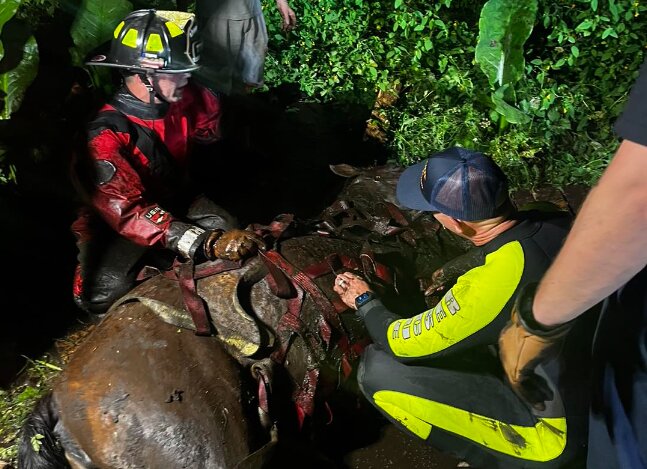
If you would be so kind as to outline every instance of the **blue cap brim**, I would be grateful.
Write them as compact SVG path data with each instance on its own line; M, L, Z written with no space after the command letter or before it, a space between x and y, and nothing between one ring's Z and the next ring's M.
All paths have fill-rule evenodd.
M416 210L431 211L437 211L439 210L424 198L420 185L420 181L423 169L429 160L407 167L398 180L396 191L396 196L400 204L405 207Z

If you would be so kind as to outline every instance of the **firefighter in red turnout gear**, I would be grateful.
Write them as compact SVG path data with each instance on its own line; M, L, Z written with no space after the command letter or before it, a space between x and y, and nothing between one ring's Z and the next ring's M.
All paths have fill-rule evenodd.
M110 102L102 107L87 129L87 151L78 152L73 174L87 203L72 226L79 250L79 261L74 282L74 299L82 309L97 314L105 313L111 304L134 286L138 273L145 264L165 270L177 256L198 262L218 258L237 260L263 244L253 232L236 229L236 220L223 209L204 197L194 197L188 176L192 145L212 143L219 138L220 103L217 96L207 89L190 83L190 73L198 68L193 18L188 13L182 22L169 20L154 10L140 10L129 14L115 29L109 56L96 56L87 65L114 67L122 71L123 85Z

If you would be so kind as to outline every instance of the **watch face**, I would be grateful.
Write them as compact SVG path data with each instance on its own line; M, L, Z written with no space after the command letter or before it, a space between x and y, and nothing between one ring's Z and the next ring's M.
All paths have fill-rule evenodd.
M356 306L359 307L371 300L373 298L373 294L370 292L366 292L356 297L355 302Z

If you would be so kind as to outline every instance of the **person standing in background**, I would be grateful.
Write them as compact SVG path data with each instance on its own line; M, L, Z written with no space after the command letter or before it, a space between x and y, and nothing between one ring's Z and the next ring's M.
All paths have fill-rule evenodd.
M573 320L594 304L605 300L598 324L593 348L592 387L587 468L598 469L647 469L647 236L647 214L645 210L647 199L647 64L645 61L629 97L625 110L615 126L616 131L623 140L599 182L590 192L561 251L539 285L521 293L516 314L522 321L513 321L503 332L499 341L502 361L511 386L521 395L539 397L534 388L535 368L540 365L559 347Z
M202 60L202 77L205 84L214 90L226 94L244 93L263 85L264 63L268 41L268 34L260 0L196 0L196 14L203 41ZM289 31L296 27L296 15L285 0L276 0L276 5L283 19L282 30Z

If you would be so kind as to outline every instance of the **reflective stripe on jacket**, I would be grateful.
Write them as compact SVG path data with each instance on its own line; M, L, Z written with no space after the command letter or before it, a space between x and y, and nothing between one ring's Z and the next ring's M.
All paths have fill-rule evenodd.
M397 358L407 361L443 355L474 346L496 344L501 330L509 318L515 295L521 286L539 280L558 251L567 233L570 217L553 215L547 220L545 214L529 212L519 214L520 222L479 249L483 264L473 268L461 276L435 307L412 317L403 318L387 310L380 301L372 301L362 307L358 312L363 318L373 340Z

